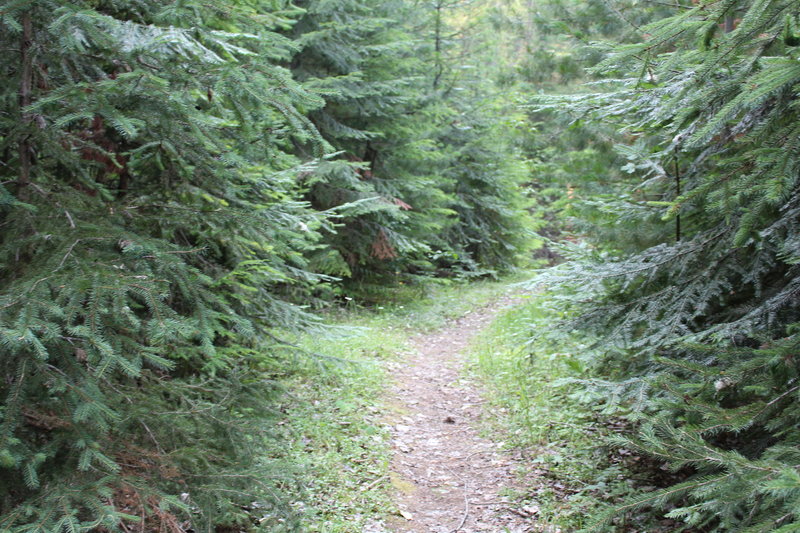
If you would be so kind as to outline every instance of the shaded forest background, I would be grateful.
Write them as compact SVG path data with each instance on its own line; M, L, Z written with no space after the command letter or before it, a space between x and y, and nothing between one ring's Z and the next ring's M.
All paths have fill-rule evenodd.
M3 88L0 94L0 397L0 531L121 531L131 524L157 529L292 531L301 511L291 508L281 460L262 451L280 445L272 428L280 380L297 348L289 339L294 332L325 333L317 310L356 302L368 306L387 300L396 288L499 276L519 266L554 264L530 283L545 286L560 327L530 327L529 346L583 341L562 384L594 416L620 424L616 443L649 458L651 483L621 501L601 502L593 528L616 530L666 519L674 531L795 531L799 529L797 305L798 279L798 84L800 80L798 6L789 0L651 1L483 0L227 0L216 2L12 0L0 5Z

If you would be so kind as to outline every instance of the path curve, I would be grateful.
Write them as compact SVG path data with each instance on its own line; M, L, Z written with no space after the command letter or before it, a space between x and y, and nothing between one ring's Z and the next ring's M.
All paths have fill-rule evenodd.
M440 330L413 338L414 351L394 373L395 383L392 392L397 414L392 424L393 456L391 462L392 483L397 490L397 503L402 515L389 520L388 530L399 533L451 533L498 532L523 533L536 531L532 518L523 510L509 503L502 493L503 488L517 485L517 463L502 450L503 443L481 437L478 431L483 408L483 395L479 385L464 376L465 354L471 340L502 311L513 303L513 297L504 297L483 308L468 313Z

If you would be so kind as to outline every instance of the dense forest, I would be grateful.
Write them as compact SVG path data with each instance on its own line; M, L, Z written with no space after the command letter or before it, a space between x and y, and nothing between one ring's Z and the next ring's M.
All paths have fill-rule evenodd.
M603 464L620 449L640 461L622 470L624 491L597 484L562 502L591 517L579 527L601 531L800 531L800 363L798 355L800 264L800 5L789 0L240 0L215 1L5 0L0 5L3 83L0 104L0 532L150 531L299 531L313 501L300 506L302 469L282 453L281 401L298 358L316 362L319 374L348 361L303 347L297 336L336 336L330 310L357 307L377 309L404 290L496 279L522 269L547 318L520 315L516 373L534 375L538 354L578 346L552 389L603 428Z

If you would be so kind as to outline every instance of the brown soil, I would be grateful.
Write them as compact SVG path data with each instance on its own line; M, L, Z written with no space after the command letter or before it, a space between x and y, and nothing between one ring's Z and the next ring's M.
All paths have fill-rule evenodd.
M484 401L480 386L463 375L465 352L472 338L504 308L513 303L508 297L484 308L473 311L439 331L418 336L414 340L415 351L394 372L396 382L392 393L397 414L392 421L393 455L391 463L391 480L396 490L396 501L402 515L391 519L387 525L389 531L401 533L443 533L502 532L517 533L537 531L534 511L511 503L503 489L519 488L518 463L504 451L502 442L482 437L479 433Z

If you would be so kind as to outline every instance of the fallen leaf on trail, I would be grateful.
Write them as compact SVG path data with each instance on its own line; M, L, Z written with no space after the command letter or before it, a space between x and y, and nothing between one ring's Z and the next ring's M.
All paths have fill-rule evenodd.
M409 512L402 510L399 511L399 512L401 516L410 521L411 520L413 519L413 514Z

